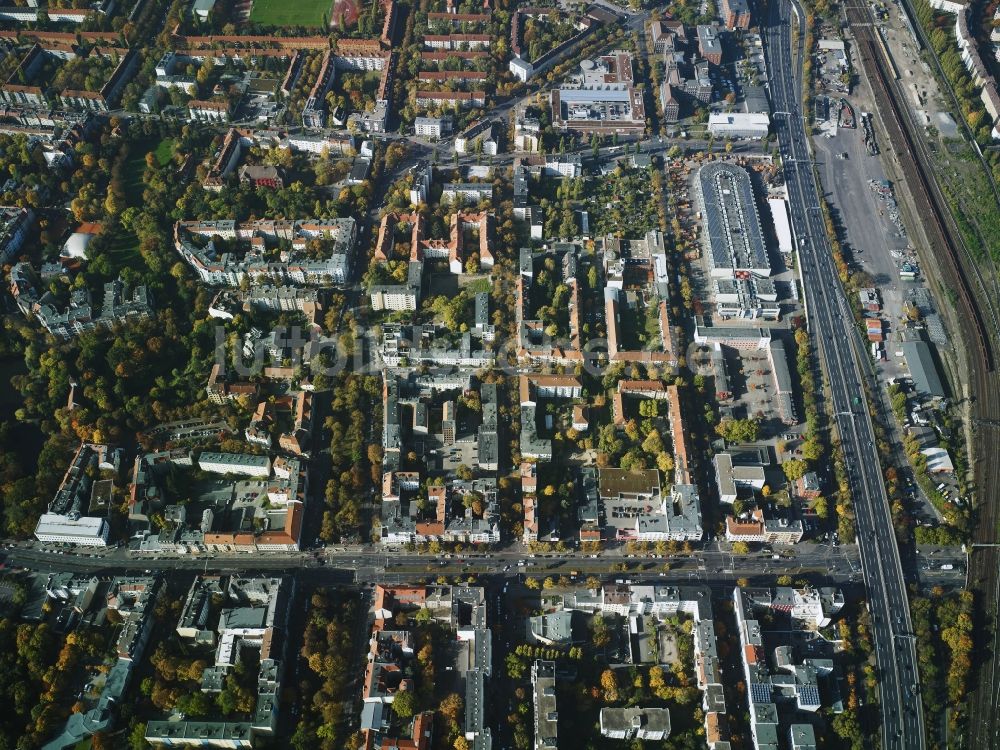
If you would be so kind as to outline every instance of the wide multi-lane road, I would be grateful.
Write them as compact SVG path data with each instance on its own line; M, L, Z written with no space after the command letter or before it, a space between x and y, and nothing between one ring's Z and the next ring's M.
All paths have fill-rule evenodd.
M836 424L845 455L856 516L859 549L872 619L872 631L880 679L883 749L925 747L923 719L916 668L916 656L904 579L885 492L871 421L861 384L863 378L856 358L858 341L852 316L834 266L804 128L798 79L802 60L792 56L791 27L794 21L789 0L771 0L765 32L765 48L776 131L780 146L811 331L822 352Z
M3 551L9 566L44 571L65 570L75 572L118 570L141 571L145 569L208 572L260 569L355 571L361 581L367 576L408 576L414 579L429 575L473 573L493 574L511 572L543 577L550 575L558 576L577 571L584 575L603 572L623 577L655 577L668 572L691 578L779 576L784 574L819 576L840 583L855 581L860 571L856 549L850 546L813 545L801 558L790 552L776 560L769 554L734 555L726 550L704 549L665 557L627 554L620 550L593 556L579 553L530 554L516 550L499 550L486 553L432 555L408 553L398 550L381 551L370 547L333 548L296 553L171 555L133 555L122 549L104 551L58 550L32 545L20 544Z

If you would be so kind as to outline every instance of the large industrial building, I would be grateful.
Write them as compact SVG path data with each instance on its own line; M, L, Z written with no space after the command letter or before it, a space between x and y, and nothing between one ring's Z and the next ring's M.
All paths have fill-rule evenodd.
M705 165L699 171L699 185L710 249L709 258L713 278L743 278L771 276L771 269L749 175L743 168L729 163L718 162Z

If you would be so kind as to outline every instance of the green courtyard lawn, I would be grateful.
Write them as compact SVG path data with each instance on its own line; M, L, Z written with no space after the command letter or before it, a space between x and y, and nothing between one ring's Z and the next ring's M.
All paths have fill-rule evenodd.
M250 22L267 26L288 26L323 27L331 7L331 0L254 0L250 16Z

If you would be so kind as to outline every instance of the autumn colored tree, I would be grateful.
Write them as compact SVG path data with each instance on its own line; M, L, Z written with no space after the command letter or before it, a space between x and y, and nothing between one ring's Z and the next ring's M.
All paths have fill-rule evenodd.
M438 710L444 717L453 722L457 722L464 709L464 700L458 693L451 693L442 700L439 706Z
M603 691L603 696L606 703L616 703L620 698L617 678L614 671L610 669L605 669L600 676L600 684Z

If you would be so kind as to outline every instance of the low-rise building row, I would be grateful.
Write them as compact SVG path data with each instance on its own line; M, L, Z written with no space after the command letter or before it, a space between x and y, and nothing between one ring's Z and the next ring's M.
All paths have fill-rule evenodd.
M73 712L66 722L61 733L43 746L43 750L64 750L84 743L95 734L109 732L114 729L120 705L131 683L136 665L141 662L155 625L153 609L160 592L159 580L152 576L118 576L113 578L107 588L104 602L107 610L115 612L122 623L116 643L116 660L107 672L95 706L84 712ZM75 594L82 582L91 598L98 588L97 578L83 580L66 574L51 577L46 591L51 598L64 601L66 597ZM89 605L90 599L84 599L84 609Z
M308 486L308 467L301 459L261 455L202 452L196 459L189 451L182 449L142 454L136 458L129 494L129 520L131 544L136 552L157 554L167 551L185 554L209 551L234 552L275 552L300 550ZM184 505L171 504L179 499L165 497L166 480L173 474L187 472L193 468L227 477L219 486L208 489ZM166 522L156 527L151 519L156 515Z

